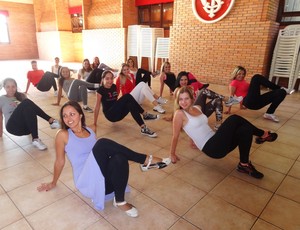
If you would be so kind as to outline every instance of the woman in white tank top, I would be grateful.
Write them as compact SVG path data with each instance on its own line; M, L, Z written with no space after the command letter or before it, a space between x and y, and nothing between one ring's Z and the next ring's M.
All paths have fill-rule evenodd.
M266 141L271 142L276 140L278 134L265 130L265 131L256 127L245 119L237 115L232 115L225 120L216 133L209 127L207 117L201 112L201 108L198 106L194 106L193 92L190 87L182 87L178 92L176 96L175 103L176 110L174 114L173 123L173 134L170 151L172 162L175 163L180 159L176 153L176 149L181 129L183 129L194 142L196 146L208 156L216 159L225 157L229 153L237 147L239 147L240 161L237 166L237 171L247 174L255 178L260 179L264 176L261 172L257 171L249 159L249 155L252 142L252 137L256 135L256 143L261 144Z

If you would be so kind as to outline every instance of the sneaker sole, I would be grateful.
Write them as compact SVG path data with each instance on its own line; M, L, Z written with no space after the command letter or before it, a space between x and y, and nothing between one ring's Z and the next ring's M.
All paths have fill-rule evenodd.
M149 119L145 118L147 119L143 118L143 120L150 121L154 121L159 119L160 118L157 114L157 117L154 119Z
M147 136L152 138L156 138L157 136L157 134L151 134L153 135L142 133L141 132L142 135Z
M271 119L273 118L270 118L263 116L264 119L273 121L274 122L279 123L279 120L276 120L278 121Z
M152 110L161 114L165 114L165 111L159 111L155 109Z

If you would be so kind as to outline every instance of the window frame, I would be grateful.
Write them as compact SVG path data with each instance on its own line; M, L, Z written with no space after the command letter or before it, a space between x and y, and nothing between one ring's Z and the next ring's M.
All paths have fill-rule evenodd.
M0 44L10 44L11 42L9 31L8 24L8 15L4 15L6 14L0 12L0 17L2 17L4 18L3 23L1 18L0 19L0 32L5 32L5 37L7 37L7 40L2 40L2 36L0 36ZM4 28L1 28L2 27Z
M276 21L280 23L280 26L285 26L289 25L300 24L300 21L282 21L284 18L289 17L300 17L300 11L292 11L286 12L284 11L285 5L285 0L280 0L279 3L277 18L277 20Z
M174 4L173 2L170 2L166 3L154 4L148 5L138 6L138 24L141 25L148 25L151 27L153 27L153 25L160 25L154 27L159 27L164 29L165 30L170 30L170 26L163 26L167 24L170 25L174 24L173 23L173 17L172 15L172 20L164 20L163 17L165 7L163 6L170 5L172 6L172 11L174 8ZM159 24L157 21L153 21L153 15L151 14L152 10L152 8L156 7L159 6L160 8L160 19ZM141 15L143 10L147 10L149 15L149 21L143 21L142 19L142 15Z

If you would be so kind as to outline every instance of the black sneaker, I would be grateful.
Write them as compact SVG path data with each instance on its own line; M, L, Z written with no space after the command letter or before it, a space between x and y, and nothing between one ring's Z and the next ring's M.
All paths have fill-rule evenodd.
M159 116L154 114L146 113L147 114L143 115L143 119L146 120L155 120L159 119Z
M263 174L255 169L256 168L252 165L251 161L247 164L249 165L244 166L239 163L236 169L237 169L237 171L244 173L246 173L251 176L255 178L260 179L264 177L264 174Z
M93 111L90 107L86 106L87 107L83 107L83 110L90 113L93 113Z
M272 142L276 140L278 136L277 133L271 133L269 130L268 134L270 134L266 137L265 138L259 137L256 138L255 141L257 144L261 144L265 142L265 141Z
M145 126L145 127L141 129L141 134L154 138L157 137L157 134L149 129L149 128Z

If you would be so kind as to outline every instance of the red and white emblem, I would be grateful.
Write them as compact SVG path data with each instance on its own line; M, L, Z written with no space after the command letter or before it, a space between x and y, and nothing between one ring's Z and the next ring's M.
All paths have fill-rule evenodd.
M192 5L193 11L195 15L201 22L208 23L213 23L218 21L224 18L230 11L233 6L234 2L234 0L192 0Z

